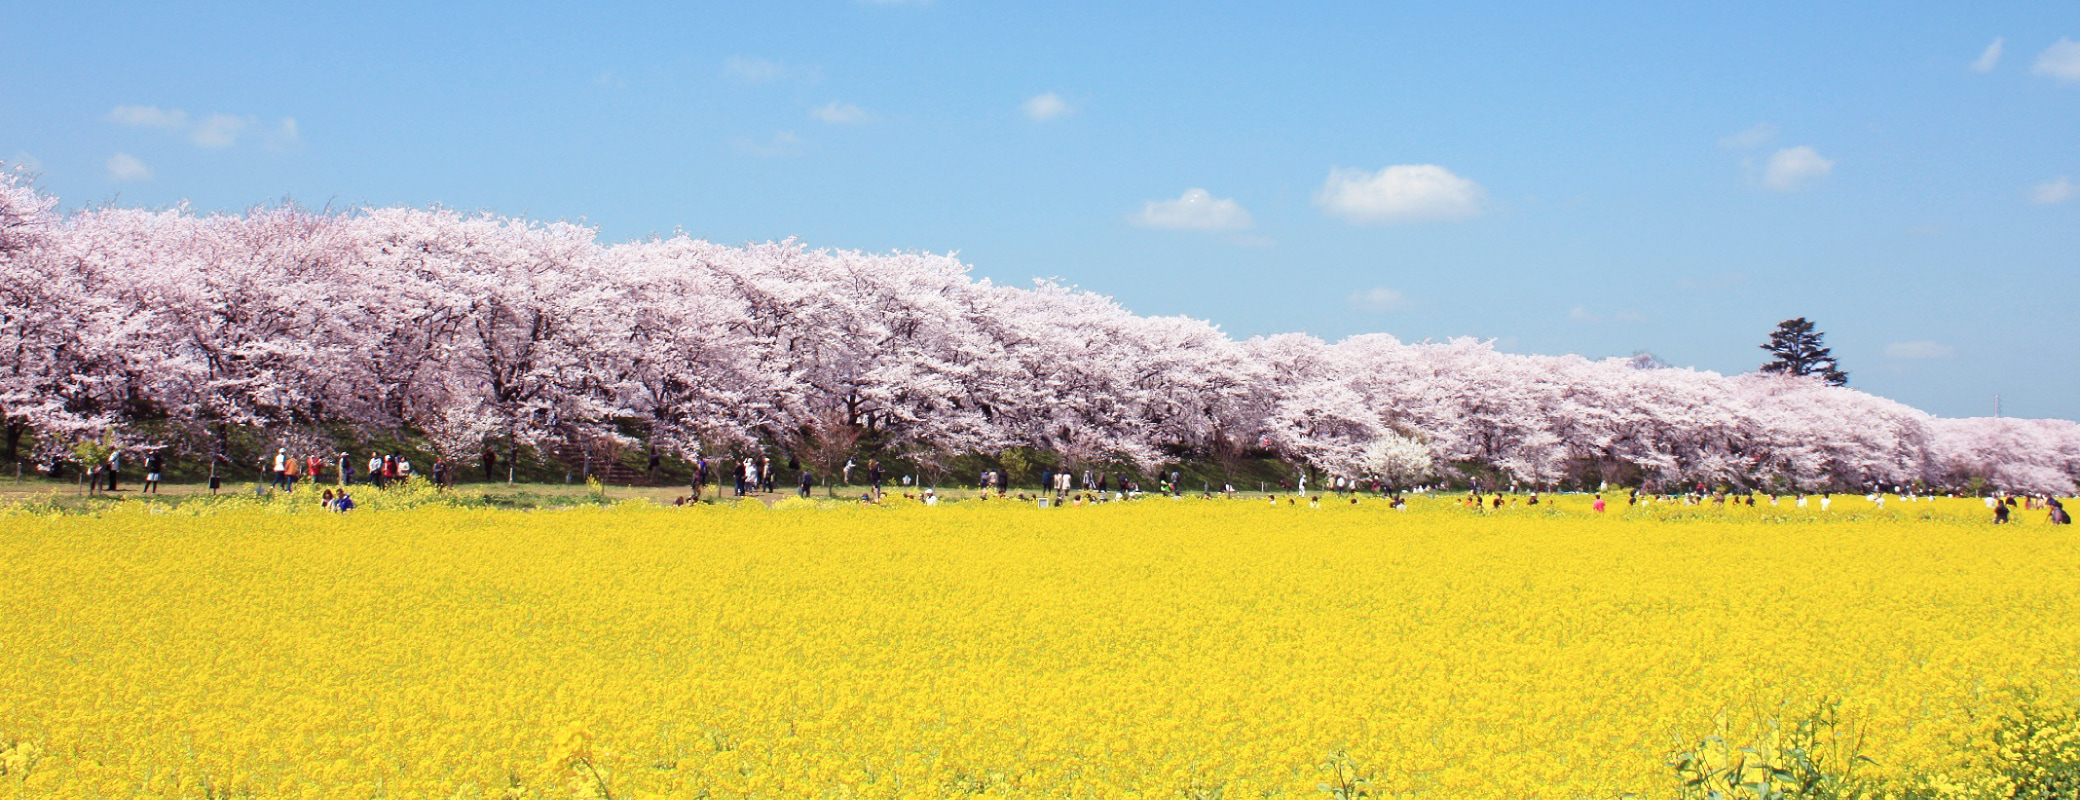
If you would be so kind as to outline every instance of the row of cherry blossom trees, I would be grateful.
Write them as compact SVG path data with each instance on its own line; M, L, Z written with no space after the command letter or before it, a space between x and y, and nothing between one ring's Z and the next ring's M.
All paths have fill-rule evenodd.
M436 209L372 208L337 214L276 207L234 215L108 207L64 213L15 170L0 182L0 396L10 451L26 437L52 457L82 438L223 453L243 431L329 448L345 437L412 436L449 458L469 457L494 440L560 460L634 444L677 455L781 451L828 468L863 447L932 468L959 457L1035 447L1068 464L1157 464L1268 453L1325 474L1405 481L1452 474L1543 485L1572 481L1822 489L1981 480L2012 490L2070 492L2080 471L2080 426L2063 420L1939 419L1889 400L1810 379L1758 374L1732 376L1625 361L1501 354L1479 340L1408 344L1377 334L1331 343L1298 333L1236 341L1200 319L1136 316L1105 297L1045 281L1026 289L976 279L954 257L813 250L793 241L732 247L680 236L602 245L590 228Z

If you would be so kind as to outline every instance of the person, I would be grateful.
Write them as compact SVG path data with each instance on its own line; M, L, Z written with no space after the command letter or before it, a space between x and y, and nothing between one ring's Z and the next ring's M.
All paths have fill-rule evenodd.
M867 469L873 496L877 502L881 498L883 482L885 476L884 471L878 459L870 459Z
M1994 504L1995 513L1994 518L1994 524L2005 524L2009 522L2010 514L2009 508L2004 504Z
M384 486L384 458L375 452L371 452L367 464L367 477L370 484L379 489Z
M707 478L709 466L704 455L697 455L693 467L693 473L691 477L691 502L696 503L700 502L702 491Z
M1592 507L1593 511L1600 514L1605 512L1606 508L1606 503L1599 492L1595 497Z
M1540 500L1536 492L1534 490L1529 496L1527 502L1527 506L1534 506L1539 504Z
M344 487L354 482L355 471L352 458L348 452L342 451L335 456L339 486Z
M285 447L280 447L274 457L272 467L272 483L282 488L288 488L286 481L287 456Z
M2046 504L2049 508L2049 521L2055 525L2065 525L2071 523L2070 517L2059 500L2047 496Z
M283 477L285 490L293 490L298 480L302 476L303 466L303 459L289 455L285 460Z
M145 461L146 474L144 492L156 494L163 477L164 459L162 452L158 450L154 450L147 454Z
M855 468L856 464L854 458L848 457L842 469L841 478L841 485L850 485L850 472Z
M759 463L759 472L761 480L761 491L767 493L775 492L776 475L769 456L762 456Z
M437 457L432 467L432 478L434 485L438 488L446 488L448 476L448 467L445 459Z
M758 477L756 460L748 458L743 460L737 495L742 496L751 491L755 491L757 487Z
M483 451L480 458L485 477L484 479L487 483L495 480L495 473L498 457L493 449L486 447Z
M814 481L813 475L805 469L799 473L799 489L798 493L800 497L806 499L810 497Z
M121 457L122 451L119 447L110 451L107 461L106 481L108 490L112 492L118 490L118 476L121 466Z
M323 460L314 453L307 457L306 464L305 474L309 480L315 484L320 478L322 472Z
M1494 509L1501 509L1504 504L1504 496L1499 492L1493 499L1492 505Z
M321 498L321 506L331 509L335 501L335 496L333 490L328 488L323 491Z
M346 490L342 489L335 498L333 507L335 511L343 513L354 508L355 503L351 495Z
M395 472L394 477L400 481L408 481L411 476L411 466L408 460L400 454L395 460Z

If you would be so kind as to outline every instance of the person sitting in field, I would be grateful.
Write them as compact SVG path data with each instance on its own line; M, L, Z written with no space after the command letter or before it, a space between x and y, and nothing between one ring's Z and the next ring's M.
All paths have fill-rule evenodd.
M2071 523L2070 517L2059 500L2047 496L2045 501L2049 509L2049 521L2055 525L2065 525Z
M2004 504L1995 504L1994 508L1995 512L1994 519L1994 524L2005 524L2009 522L2010 513L2008 507Z
M344 490L341 490L333 503L333 509L337 512L343 513L352 509L356 506L350 494Z
M1603 513L1606 508L1606 504L1599 492L1595 497L1592 507L1593 511L1597 513Z

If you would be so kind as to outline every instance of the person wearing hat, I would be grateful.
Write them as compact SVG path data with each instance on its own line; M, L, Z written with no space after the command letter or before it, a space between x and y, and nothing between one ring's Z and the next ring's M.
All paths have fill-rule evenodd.
M273 477L272 484L281 488L287 489L286 472L288 458L285 447L280 447L274 458L272 467Z

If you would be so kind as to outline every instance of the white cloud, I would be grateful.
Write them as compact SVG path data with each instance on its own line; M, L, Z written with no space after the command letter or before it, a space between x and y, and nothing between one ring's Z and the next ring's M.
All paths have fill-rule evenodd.
M855 105L834 101L810 111L812 117L826 123L835 124L856 124L868 121L869 115L864 110Z
M789 155L797 151L802 143L801 139L791 132L782 131L763 141L747 138L739 138L735 143L737 149L751 155L766 157Z
M1737 133L1721 138L1718 143L1723 147L1729 149L1747 150L1765 145L1775 140L1779 130L1775 125L1765 122Z
M152 178L152 170L138 159L125 153L118 153L108 159L105 164L108 177L116 181L133 181L148 180Z
M1405 310L1409 305L1405 296L1399 291L1384 287L1375 287L1371 289L1352 294L1347 300L1354 309L1367 312L1382 313Z
M1797 191L1808 187L1818 180L1830 174L1836 162L1821 156L1810 146L1799 146L1779 150L1769 158L1763 174L1763 184L1770 189L1785 192Z
M109 120L121 125L136 127L149 127L176 130L183 128L187 125L188 118L186 112L178 109L161 109L155 106L126 105L114 107L107 116Z
M752 83L766 83L776 81L789 76L790 69L780 62L766 59L733 56L725 60L725 72L735 78Z
M212 114L197 123L190 133L190 141L198 146L212 149L229 147L235 144L239 136L252 122L251 118L225 114Z
M1597 315L1588 311L1584 306L1577 305L1571 308L1567 316L1569 320L1574 322L1594 324L1601 322L1601 318Z
M2032 70L2035 74L2047 76L2065 83L2080 83L2080 42L2074 42L2064 37L2038 56Z
M2053 204L2063 202L2075 196L2077 188L2067 176L2061 176L2056 179L2039 184L2032 190L2031 197L2032 202L2040 204Z
M242 136L260 124L254 116L217 113L208 115L192 123L188 113L180 109L162 109L155 106L127 105L115 107L106 117L111 121L124 126L157 128L172 131L185 131L190 142L199 147L215 149L227 148L236 145ZM297 122L292 118L284 118L274 126L258 129L256 133L262 144L271 149L281 149L300 142L300 133Z
M1886 357L1898 360L1921 360L1947 358L1955 354L1955 348L1930 341L1912 341L1887 344L1885 351Z
M280 122L275 133L278 143L282 145L300 143L300 126L294 118L283 118Z
M1023 113L1035 121L1047 121L1073 113L1074 110L1067 101L1054 92L1048 92L1029 99L1022 106Z
M1140 212L1130 217L1131 223L1145 227L1210 231L1247 229L1253 227L1253 221L1249 213L1232 199L1215 199L1206 189L1194 187L1186 190L1178 199L1147 202Z
M1439 165L1391 165L1375 173L1353 168L1333 168L1324 184L1315 194L1314 203L1329 213L1355 223L1397 223L1469 219L1481 214L1486 192L1479 186Z
M2004 38L1996 37L1988 47L1971 63L1969 68L1974 72L1983 73L1990 72L1997 64L2002 55L2004 47Z

